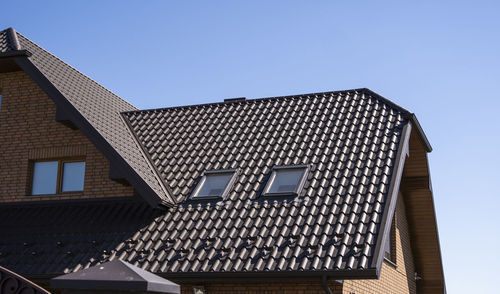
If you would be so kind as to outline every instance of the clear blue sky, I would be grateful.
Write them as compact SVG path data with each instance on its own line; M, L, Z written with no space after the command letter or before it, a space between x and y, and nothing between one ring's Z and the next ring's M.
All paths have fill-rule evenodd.
M500 107L500 5L492 1L393 1L197 1L128 1L6 1L2 6L1 28L12 27L140 108L149 108L219 101L224 98L245 96L251 98L365 87L372 89L416 113L434 148L430 156L431 169L448 293L498 293L497 275L500 262L500 194L498 190L499 177L500 125L497 118Z

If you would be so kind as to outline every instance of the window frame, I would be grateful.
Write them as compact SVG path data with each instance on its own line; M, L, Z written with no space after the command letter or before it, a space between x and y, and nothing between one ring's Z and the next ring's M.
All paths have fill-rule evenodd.
M263 197L269 197L292 196L299 196L303 189L307 180L310 168L310 165L283 165L279 166L274 166L267 180L266 184L263 189L261 195ZM275 178L275 174L280 170L288 170L292 169L303 170L302 176L300 179L296 189L294 192L265 192L269 191L274 181L270 180Z
M67 191L63 192L62 187L63 183L64 163L79 162L85 162L85 171L87 166L86 161L84 157L72 157L70 158L62 158L40 159L41 160L36 159L30 161L30 171L29 176L28 191L27 195L31 197L39 197L57 195L67 195L82 194L85 188L85 172L84 173L84 187L82 190L74 191ZM58 162L57 172L56 189L56 194L33 194L33 190L34 168L35 164L39 162Z
M190 194L189 200L194 201L205 201L226 199L226 198L233 186L239 173L238 169L226 169L222 170L209 170L205 171L198 181L198 182ZM229 174L232 173L232 175L223 191L220 196L194 196L201 190L203 183L205 183L207 176L221 174Z
M396 266L396 243L395 245L396 239L396 215L394 215L386 242L389 241L389 245L388 243L384 248L384 260L395 266ZM389 251L386 250L388 247Z

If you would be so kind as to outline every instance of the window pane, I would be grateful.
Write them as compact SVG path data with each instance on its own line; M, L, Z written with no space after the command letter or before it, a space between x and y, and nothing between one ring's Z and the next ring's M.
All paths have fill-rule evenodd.
M387 258L390 258L391 254L391 241L390 234L391 236L390 232L388 235L387 233L385 244L385 253Z
M74 191L83 191L84 185L85 162L68 162L63 164L63 169L62 190L63 192Z
M32 195L56 194L57 185L58 161L52 161L50 162L35 162L33 172Z
M384 250L385 254L384 253L385 257L386 258L392 261L392 257L391 248L392 242L391 238L392 234L392 226L391 224L391 228L389 232L390 233L385 236L386 240L385 241L385 246Z
M298 186L304 173L304 169L278 169L274 171L274 175L271 179L271 185L268 189L267 193L284 193L297 192Z
M224 173L222 174L207 174L204 181L202 182L198 192L193 196L198 197L212 197L221 196L234 173Z

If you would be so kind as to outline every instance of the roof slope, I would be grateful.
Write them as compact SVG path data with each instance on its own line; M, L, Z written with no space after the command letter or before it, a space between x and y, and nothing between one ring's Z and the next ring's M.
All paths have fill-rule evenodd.
M0 263L26 274L58 274L92 266L96 263L119 258L152 272L164 274L168 277L223 272L258 274L271 271L291 274L322 273L345 278L360 275L375 277L377 255L381 248L381 233L389 227L383 220L388 211L391 185L407 119L405 111L366 90L356 90L194 106L130 112L124 114L163 178L168 183L181 204L166 211L158 211L137 203L115 200L105 203L84 201L73 204L0 204L0 230L5 237L0 242ZM298 197L285 199L263 199L259 196L273 165L309 164L310 172L302 193ZM241 171L226 200L220 202L194 203L185 200L205 170L235 168Z
M131 174L135 174L151 188L158 197L167 202L174 203L170 197L148 162L147 158L143 155L134 138L120 116L120 112L133 110L137 109L116 95L45 50L11 28L0 32L0 52L6 53L15 49L11 36L16 35L19 45L18 50L27 50L31 55L28 59L72 106L90 125L118 154L132 169ZM61 105L61 101L55 99L56 104ZM147 193L137 187L140 192Z
M12 48L9 38L7 30L3 30L5 31L0 31L0 53L4 53L13 50L15 50L15 48Z

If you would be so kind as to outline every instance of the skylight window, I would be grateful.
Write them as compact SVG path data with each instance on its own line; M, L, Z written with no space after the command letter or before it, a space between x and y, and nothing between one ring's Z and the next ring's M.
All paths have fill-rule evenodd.
M201 179L194 191L190 199L207 199L224 198L229 191L234 181L235 177L235 170L219 170L215 171L207 171Z
M296 195L300 193L304 185L307 176L308 166L280 166L274 168L266 186L263 193L264 196Z

